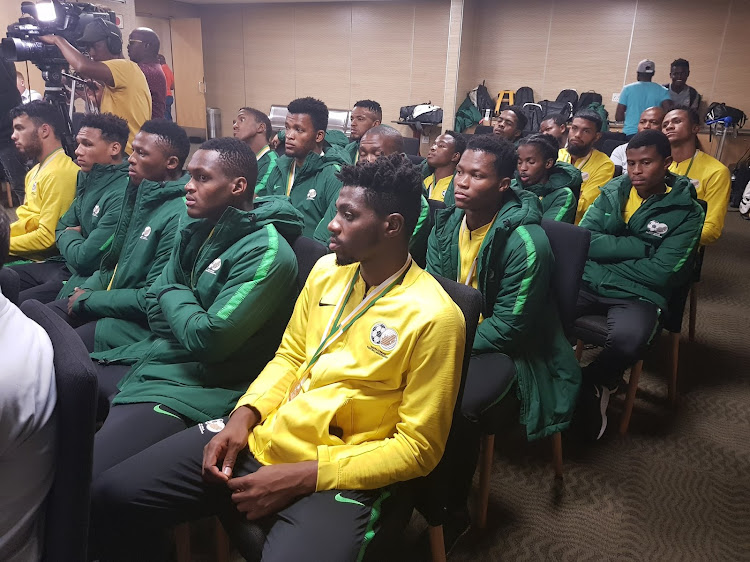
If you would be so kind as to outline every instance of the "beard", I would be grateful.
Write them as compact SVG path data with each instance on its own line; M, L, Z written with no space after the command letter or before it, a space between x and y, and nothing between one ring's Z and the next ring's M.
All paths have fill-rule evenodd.
M342 256L336 254L336 265L339 266L347 266L357 262L358 261L349 256L342 255Z
M578 158L586 156L591 150L592 145L585 145L579 146L568 143L567 149L569 154Z
M18 152L24 159L38 161L39 157L42 153L43 148L42 145L42 141L37 137L30 139L29 143L22 148L17 150Z

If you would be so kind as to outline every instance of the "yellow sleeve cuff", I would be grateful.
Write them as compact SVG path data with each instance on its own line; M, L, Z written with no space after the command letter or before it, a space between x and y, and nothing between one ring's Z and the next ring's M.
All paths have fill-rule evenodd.
M318 446L317 450L318 454L318 469L317 476L316 491L321 491L340 488L339 483L339 467L338 462L330 460L329 449L327 446Z

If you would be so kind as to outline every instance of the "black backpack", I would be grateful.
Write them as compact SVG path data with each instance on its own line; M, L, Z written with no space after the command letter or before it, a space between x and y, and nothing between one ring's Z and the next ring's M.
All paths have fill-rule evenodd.
M732 121L729 126L734 126L738 128L742 128L747 120L747 116L742 110L729 106L724 103L714 102L708 108L705 118L706 122L730 117Z
M601 105L603 100L602 95L594 91L588 91L580 94L579 100L578 107L582 109L587 109L593 103L597 103Z
M494 111L495 104L495 100L491 96L486 86L484 80L482 84L478 85L476 92L476 106L482 116L484 116L486 110Z
M561 114L564 116L566 121L570 120L570 119L573 114L574 108L570 102L562 102L556 101L544 100L539 102L541 108L542 114L540 122L552 115Z
M555 101L564 103L565 102L569 102L571 105L573 114L576 112L579 106L579 101L578 94L575 90L571 89L563 89L558 95Z
M515 93L514 100L514 104L517 105L522 106L527 103L534 103L534 96L533 89L529 87L520 87Z
M542 109L540 105L535 103L527 103L522 106L522 113L526 116L527 120L526 126L523 128L524 135L539 132L540 126L542 120Z

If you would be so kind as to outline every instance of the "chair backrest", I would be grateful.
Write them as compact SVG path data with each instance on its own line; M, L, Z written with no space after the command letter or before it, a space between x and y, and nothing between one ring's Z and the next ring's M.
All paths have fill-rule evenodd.
M589 230L571 224L544 219L541 225L548 237L555 260L555 265L552 276L551 288L559 309L560 319L566 334L571 334L576 317L576 306L585 264L587 259L591 235Z
M619 146L623 143L618 139L607 139L601 143L601 148L597 149L604 153L608 156L611 156L612 152Z
M431 222L434 225L436 215L438 211L446 208L446 204L441 201L430 199L428 199L429 210L430 214Z
M478 135L485 134L490 134L494 131L492 126L482 125L478 125L475 129L474 135Z
M404 154L418 156L419 154L419 139L411 137L403 137L404 150Z
M328 253L328 248L315 240L301 236L299 236L291 246L296 256L298 263L298 290L301 291L311 270L315 264L320 258Z
M0 292L12 303L17 305L18 303L20 288L20 280L16 271L7 267L3 267L0 271Z
M418 155L406 154L406 156L411 162L413 164L421 167L426 158L423 157Z
M35 300L27 300L21 306L21 310L47 332L53 346L57 396L56 414L57 418L57 445L55 478L47 499L44 547L44 560L85 561L86 557L89 519L89 505L97 397L97 379L93 364L82 341L72 328L54 313L51 309Z
M341 131L348 136L351 132L351 117L350 119L351 110L339 109L329 109L329 113L327 130L337 130Z

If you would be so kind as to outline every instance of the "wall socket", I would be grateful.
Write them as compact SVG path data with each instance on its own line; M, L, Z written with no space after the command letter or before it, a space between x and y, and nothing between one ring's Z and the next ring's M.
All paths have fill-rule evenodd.
M612 101L617 103L618 102L619 102L620 95L619 91L618 93L613 93L612 96Z

